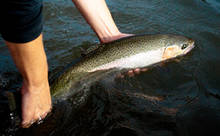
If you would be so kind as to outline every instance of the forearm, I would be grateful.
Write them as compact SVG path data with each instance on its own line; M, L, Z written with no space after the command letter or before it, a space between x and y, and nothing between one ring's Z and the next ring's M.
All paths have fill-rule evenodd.
M75 4L76 6L95 32L99 38L100 42L104 42L108 41L109 38L116 37L121 34L114 22L112 17L107 6L105 2L105 0L72 0Z
M42 40L42 35L35 40L27 43L20 44L8 42L6 40L6 44L7 44L13 59L16 65L23 77L23 83L29 86L36 87L38 87L44 83L44 84L47 83L48 79L48 69L45 52L44 51Z

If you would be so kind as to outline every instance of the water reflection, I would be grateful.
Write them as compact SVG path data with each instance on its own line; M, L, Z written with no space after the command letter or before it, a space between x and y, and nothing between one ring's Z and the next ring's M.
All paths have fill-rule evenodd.
M96 135L111 136L119 134L124 135L165 135L169 136L174 135L182 136L207 135L216 135L220 125L220 100L220 88L219 84L220 70L219 62L220 25L220 11L219 0L208 0L204 1L196 0L160 0L156 1L150 0L146 1L142 0L134 1L112 0L106 0L112 12L114 18L120 29L124 32L134 33L138 34L143 33L172 33L185 35L196 40L197 46L193 52L182 59L178 62L170 62L162 66L158 66L153 68L148 71L134 77L126 77L120 80L111 75L104 77L90 86L87 91L83 90L74 98L80 98L86 95L85 102L75 108L73 103L75 99L61 102L56 104L52 114L47 118L43 124L34 126L29 129L20 129L11 124L7 100L3 95L0 95L1 101L0 115L2 123L0 123L0 135L54 135L75 135L79 136L90 135ZM44 40L49 63L51 80L57 76L53 76L81 55L80 47L86 48L97 41L96 36L69 0L56 0L52 1L46 0L44 8L45 23L44 32ZM21 78L14 65L1 39L0 46L0 91L15 91L20 86Z

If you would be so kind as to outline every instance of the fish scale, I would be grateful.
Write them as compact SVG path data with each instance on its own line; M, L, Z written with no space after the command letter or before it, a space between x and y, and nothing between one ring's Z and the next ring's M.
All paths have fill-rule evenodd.
M96 81L104 75L103 73L99 73L100 75L94 74L98 71L106 70L111 69L130 69L142 67L146 67L165 60L175 58L184 55L190 51L194 46L194 41L191 39L183 36L167 34L156 34L154 35L145 35L133 36L124 38L105 44L100 45L100 47L93 51L83 58L77 63L65 72L58 78L54 82L51 87L51 92L52 96L58 99L61 98L65 99L66 97L75 93L82 89L79 89L80 85L77 85L82 81L90 83L96 80ZM182 48L184 44L186 47Z

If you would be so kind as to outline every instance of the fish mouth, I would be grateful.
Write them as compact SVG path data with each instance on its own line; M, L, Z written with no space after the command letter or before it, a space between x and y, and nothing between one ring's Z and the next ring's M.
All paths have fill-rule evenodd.
M190 45L184 50L183 54L186 54L192 50L195 46L194 43L196 42L194 40L190 39Z

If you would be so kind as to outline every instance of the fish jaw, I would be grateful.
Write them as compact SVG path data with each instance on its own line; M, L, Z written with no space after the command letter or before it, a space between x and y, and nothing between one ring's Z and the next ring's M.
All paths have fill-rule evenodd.
M195 44L195 41L191 39L190 42L190 44L188 48L184 50L184 54L183 52L184 55L191 51L195 46L194 42Z

